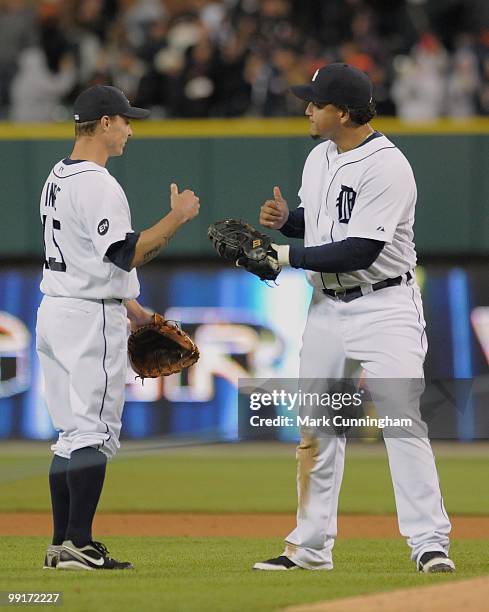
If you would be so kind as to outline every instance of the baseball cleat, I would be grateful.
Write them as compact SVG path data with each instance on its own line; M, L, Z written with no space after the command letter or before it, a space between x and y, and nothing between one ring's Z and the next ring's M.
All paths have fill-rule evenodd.
M66 540L62 546L57 565L57 569L66 570L118 570L135 569L131 563L118 561L108 556L108 550L102 543L93 541L89 544L80 548L75 546L72 541Z
M451 573L455 571L455 564L445 553L437 551L424 553L420 558L418 565L419 572L430 573Z
M47 549L44 561L43 569L56 569L59 559L59 557L62 547L61 545L54 545L50 544Z
M255 563L253 567L254 570L283 571L284 570L295 570L300 568L286 556L279 556L279 557L270 559L266 561L262 562Z

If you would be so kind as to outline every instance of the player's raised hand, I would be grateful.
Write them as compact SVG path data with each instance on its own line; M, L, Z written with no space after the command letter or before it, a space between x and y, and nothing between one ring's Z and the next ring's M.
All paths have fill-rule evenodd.
M177 183L172 183L170 187L171 205L171 209L175 212L182 218L183 222L186 222L192 219L198 215L200 207L199 196L198 198L192 190L185 190L179 194Z
M289 215L289 211L286 200L282 196L280 188L275 185L273 192L274 200L266 200L261 207L259 221L262 226L272 229L281 229L287 221Z

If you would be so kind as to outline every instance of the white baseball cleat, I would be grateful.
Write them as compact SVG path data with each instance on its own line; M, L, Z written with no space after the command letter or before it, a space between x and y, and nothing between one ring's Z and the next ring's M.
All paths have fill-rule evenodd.
M420 572L429 573L451 573L455 571L455 564L445 553L438 551L424 553L420 558L418 564L418 568Z
M47 549L44 561L43 569L56 569L62 547L61 545L54 545L50 544Z

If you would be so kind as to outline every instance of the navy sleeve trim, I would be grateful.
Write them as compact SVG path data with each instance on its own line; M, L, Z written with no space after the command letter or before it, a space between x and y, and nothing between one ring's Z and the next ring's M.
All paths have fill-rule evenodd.
M131 264L134 258L136 244L139 238L140 232L133 233L127 233L125 240L113 243L108 249L105 256L116 266L127 272L131 271Z
M366 269L372 265L384 247L385 242L367 238L351 237L341 241L314 247L302 247L293 245L290 247L289 258L292 267L327 273L343 273Z
M285 236L295 238L304 238L305 227L304 212L304 208L297 208L297 209L290 211L288 219L286 223L279 231Z

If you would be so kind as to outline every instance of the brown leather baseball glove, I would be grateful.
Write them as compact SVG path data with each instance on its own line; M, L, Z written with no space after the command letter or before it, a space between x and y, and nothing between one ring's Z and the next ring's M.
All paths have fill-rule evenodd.
M156 312L153 316L153 322L132 332L128 339L128 353L132 367L141 379L165 376L176 373L196 363L200 356L199 349L193 341L176 323L166 320Z

